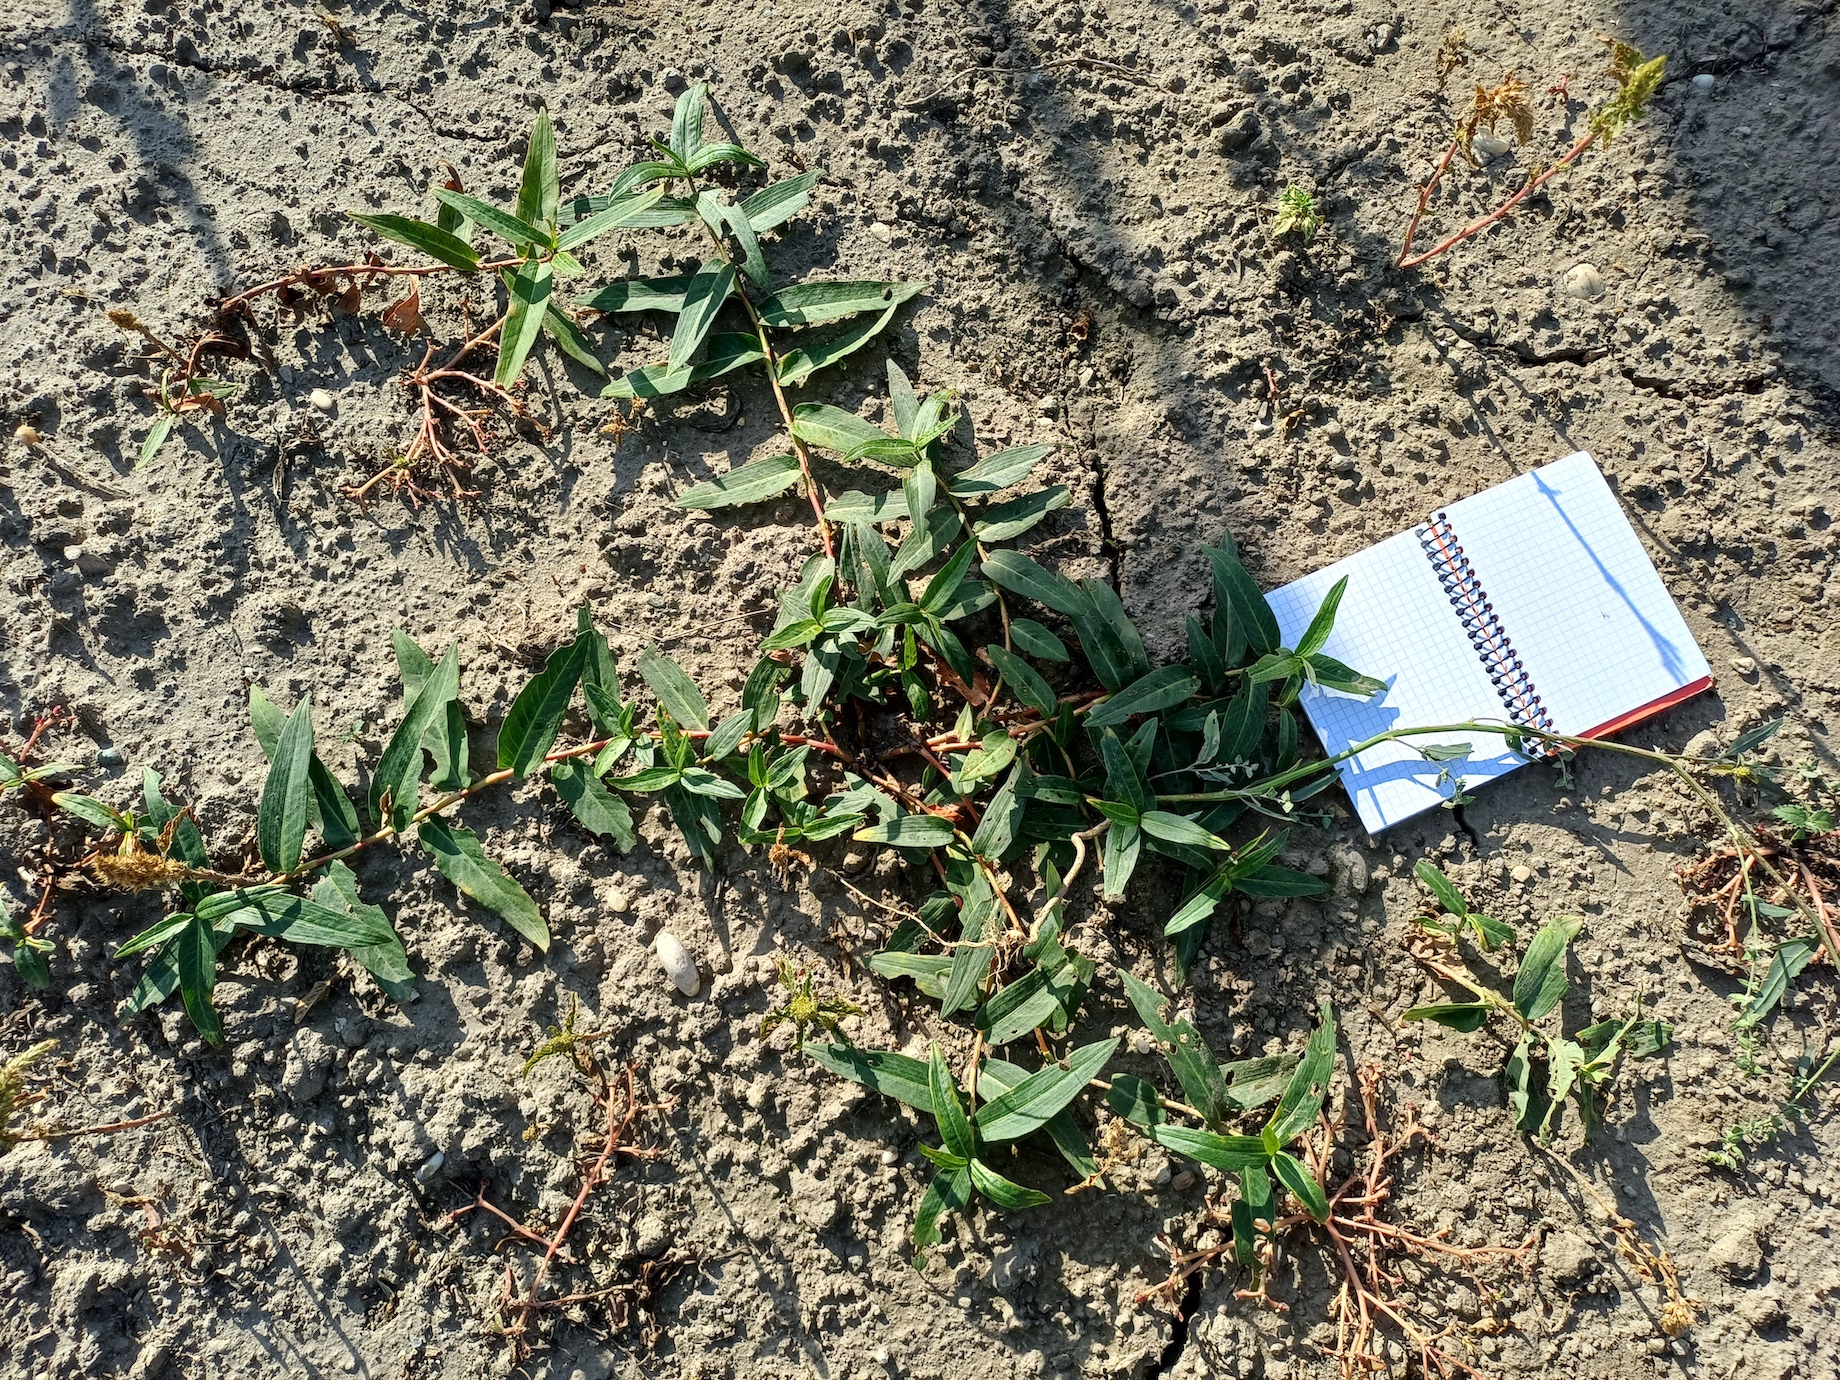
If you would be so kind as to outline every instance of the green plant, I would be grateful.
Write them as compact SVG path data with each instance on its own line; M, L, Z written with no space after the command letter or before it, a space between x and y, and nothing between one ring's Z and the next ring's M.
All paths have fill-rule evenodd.
M1270 234L1275 239L1292 232L1297 233L1305 244L1312 241L1323 223L1324 218L1312 194L1307 190L1295 184L1287 185L1280 197Z
M10 1151L24 1136L14 1125L14 1117L25 1108L41 1100L43 1095L28 1091L27 1080L32 1068L59 1047L57 1040L46 1040L33 1045L0 1064L0 1156Z
M1720 1147L1705 1154L1705 1163L1737 1172L1742 1170L1755 1150L1774 1141L1810 1115L1807 1099L1840 1057L1840 1049L1832 1050L1816 1067L1812 1055L1805 1052L1796 1063L1796 1077L1790 1095L1768 1113L1732 1124L1723 1130Z
M1641 118L1665 74L1666 55L1647 60L1639 50L1620 42L1611 42L1612 59L1608 74L1617 84L1617 93L1592 112L1587 130L1549 167L1532 166L1521 186L1496 208L1450 234L1429 249L1413 256L1412 247L1422 218L1442 178L1459 152L1474 164L1471 145L1481 127L1493 131L1502 120L1508 120L1521 144L1527 144L1533 133L1533 114L1527 103L1525 84L1511 71L1493 89L1476 84L1474 102L1457 125L1450 142L1426 183L1419 189L1417 204L1406 229L1396 268L1413 268L1437 257L1510 215L1517 206L1578 161L1595 143L1609 144L1627 125ZM1447 58L1448 44L1439 53L1439 88L1456 64Z
M1598 1119L1596 1098L1612 1079L1623 1055L1638 1058L1660 1053L1671 1039L1671 1027L1658 1019L1641 1017L1641 1001L1628 1019L1596 1022L1570 1038L1546 1024L1570 988L1565 969L1569 948L1583 925L1575 916L1550 919L1530 940L1507 995L1485 984L1472 973L1462 955L1462 939L1473 933L1484 951L1516 942L1513 930L1472 910L1450 879L1426 859L1415 870L1449 917L1427 914L1414 921L1422 939L1410 947L1415 959L1436 977L1468 993L1467 999L1413 1007L1403 1014L1404 1021L1430 1020L1468 1034L1481 1029L1493 1015L1506 1017L1520 1032L1504 1072L1517 1129L1550 1141L1556 1132L1560 1112L1568 1098L1575 1101L1587 1140Z
M863 1015L862 1009L847 1001L834 997L822 997L814 992L814 977L809 966L795 970L787 960L776 954L775 959L778 980L789 994L787 1000L770 1010L762 1020L758 1032L763 1039L774 1029L783 1024L792 1024L794 1031L794 1051L803 1051L809 1032L815 1029L832 1036L842 1034L842 1022L846 1017Z

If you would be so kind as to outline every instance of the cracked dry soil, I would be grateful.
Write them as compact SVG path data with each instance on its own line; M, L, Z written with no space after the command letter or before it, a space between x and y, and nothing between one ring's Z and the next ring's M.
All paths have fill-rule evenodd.
M1196 545L1229 528L1267 586L1349 553L1449 501L1579 447L1598 456L1718 673L1718 690L1641 731L1648 742L1713 745L1780 713L1779 756L1832 766L1840 639L1833 617L1840 297L1834 229L1840 53L1832 3L1498 5L1060 0L418 6L357 0L327 10L291 0L28 0L0 17L0 366L6 419L44 432L46 450L9 449L0 483L1 698L16 745L34 712L68 703L81 728L53 744L115 801L152 765L226 853L247 833L264 763L245 722L245 685L317 699L333 768L351 780L374 759L398 706L389 628L463 647L463 696L490 724L589 597L623 662L658 641L730 705L772 599L806 551L796 502L709 520L672 509L671 496L774 443L772 401L750 383L645 419L616 445L588 375L541 355L530 392L553 435L506 437L465 507L355 509L336 495L400 445L408 418L395 375L420 350L365 315L283 328L275 373L242 364L228 421L183 429L150 466L131 464L150 419L144 362L103 311L125 305L170 337L197 327L212 297L307 261L345 262L369 244L341 210L414 212L444 159L488 199L510 196L534 105L554 112L567 190L596 190L667 124L674 90L706 78L731 128L779 174L828 168L812 208L768 247L781 274L927 280L884 346L923 386L956 388L979 446L1054 441L1051 476L1076 490L1030 548L1066 573L1109 576L1164 657L1208 592ZM678 1110L648 1127L659 1158L621 1166L577 1235L579 1280L689 1254L644 1310L589 1303L555 1317L527 1371L542 1376L1331 1376L1330 1262L1306 1248L1273 1285L1289 1314L1260 1311L1211 1274L1181 1325L1136 1295L1160 1277L1159 1231L1191 1243L1211 1182L1151 1152L1114 1174L1114 1191L959 1222L924 1274L905 1263L923 1169L913 1117L757 1037L782 953L864 1008L856 1039L899 1049L937 1028L909 991L864 974L874 921L823 869L779 885L735 849L705 878L655 810L631 856L610 855L536 793L488 798L469 818L545 908L558 942L538 956L456 896L416 854L373 856L360 875L409 943L419 995L400 1008L324 951L246 949L219 979L228 1045L201 1046L176 1008L118 1023L136 966L107 955L158 912L74 890L59 901L55 990L35 995L0 971L0 1043L62 1042L42 1112L72 1126L174 1110L143 1130L20 1146L0 1160L0 1374L24 1377L504 1375L512 1357L484 1328L510 1252L483 1216L447 1223L482 1181L507 1209L547 1224L572 1193L568 1151L590 1108L562 1063L517 1070L572 994ZM1833 974L1811 966L1743 1075L1728 1026L1735 978L1686 944L1671 869L1706 846L1683 795L1625 762L1585 759L1571 784L1532 768L1471 804L1369 841L1347 816L1302 847L1335 887L1312 902L1261 902L1217 925L1190 995L1221 1058L1301 1047L1318 994L1334 1000L1344 1026L1336 1114L1347 1116L1354 1068L1378 1060L1438 1139L1402 1164L1402 1216L1470 1243L1542 1238L1531 1277L1409 1274L1400 1289L1489 1375L1837 1377L1834 1127L1820 1114L1733 1175L1702 1163L1724 1126L1783 1095L1789 1062L1833 1029ZM1399 946L1426 853L1504 919L1583 912L1568 1022L1623 1011L1642 993L1677 1028L1669 1052L1620 1078L1599 1143L1556 1147L1679 1263L1702 1320L1674 1341L1571 1178L1509 1130L1495 1043L1397 1022L1432 990ZM1477 54L1449 89L1517 67L1537 93L1541 130L1523 162L1549 157L1605 88L1599 30L1672 58L1651 118L1503 226L1414 275L1391 272L1399 232L1453 119L1432 56L1459 24ZM1083 897L1077 934L1103 970L1155 971L1168 879L1111 912ZM1522 175L1512 156L1452 174L1431 228L1473 215ZM600 241L594 277L670 270L689 244L653 233ZM1307 249L1266 236L1280 190L1313 189L1328 223ZM12 805L0 813L7 907L37 899L17 870L41 826ZM647 946L667 922L703 965L702 996L670 990ZM867 349L814 393L879 408L882 348ZM658 356L654 327L631 318L597 334L603 357L627 367ZM856 885L901 900L919 893L888 861L855 856ZM1087 1006L1094 1039L1131 1024L1112 981ZM437 330L460 330L462 298L445 286L427 300ZM1594 299L1561 286L1580 262L1603 279ZM1058 1190L1060 1168L1036 1156L1019 1172ZM1271 427L1263 370L1283 388Z

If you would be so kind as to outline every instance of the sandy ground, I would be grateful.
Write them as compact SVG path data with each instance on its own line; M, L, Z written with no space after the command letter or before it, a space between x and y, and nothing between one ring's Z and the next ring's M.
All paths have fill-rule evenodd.
M330 12L356 39L343 47L310 3L25 3L0 18L0 389L7 429L29 421L62 469L15 445L0 479L1 695L15 747L36 711L64 703L80 720L56 752L99 767L90 788L122 802L152 765L227 852L248 832L264 763L244 717L245 685L316 698L332 767L350 779L374 760L398 707L389 628L463 648L463 696L489 723L591 598L624 666L658 640L731 704L762 625L733 619L791 580L806 541L792 502L712 522L669 506L685 485L767 451L774 409L752 382L612 438L586 373L541 355L532 394L554 435L508 438L467 506L353 508L337 492L403 442L405 344L368 317L283 331L275 375L244 365L228 420L184 429L150 466L131 464L151 417L138 345L103 317L126 305L163 335L193 331L214 295L307 261L342 261L371 243L342 210L417 212L443 158L488 198L510 198L534 105L553 111L568 191L596 190L662 129L684 80L709 79L728 122L779 173L826 167L814 208L769 247L783 273L927 280L885 349L925 386L956 388L981 444L1051 440L1075 499L1032 549L1070 574L1111 576L1163 657L1209 594L1197 544L1229 528L1267 586L1348 554L1456 498L1580 447L1599 457L1716 670L1719 688L1642 732L1661 746L1717 743L1780 713L1779 756L1828 768L1840 653L1828 584L1836 541L1835 19L1832 4L1563 6L1093 3L406 6L362 0ZM528 1372L549 1376L1313 1376L1332 1374L1327 1262L1307 1249L1273 1286L1291 1312L1261 1311L1212 1274L1183 1325L1136 1294L1160 1276L1159 1231L1192 1241L1208 1184L1150 1154L1106 1193L959 1223L926 1273L906 1265L922 1126L756 1034L783 953L864 1007L859 1041L903 1047L931 1028L911 992L863 973L872 917L822 871L779 886L736 849L706 878L654 810L632 855L611 855L535 792L494 797L469 818L545 908L558 942L538 956L444 884L419 855L372 857L360 874L409 942L418 997L400 1008L324 952L247 950L219 978L228 1045L205 1048L176 1008L118 1023L137 965L108 954L158 911L72 891L58 906L55 991L39 996L0 971L0 1043L61 1040L47 1111L69 1126L176 1110L143 1131L22 1146L0 1160L0 1372L26 1377L506 1374L508 1347L482 1330L505 1268L492 1224L445 1222L482 1181L512 1210L548 1221L569 1197L568 1144L590 1110L563 1065L518 1066L572 997L679 1107L648 1132L661 1157L623 1167L582 1228L583 1278L694 1256L626 1325L602 1303L556 1318ZM1488 1375L1836 1377L1833 1127L1817 1116L1735 1175L1702 1163L1727 1123L1764 1112L1836 1017L1831 973L1811 968L1742 1073L1726 1000L1740 981L1685 949L1671 869L1705 843L1677 790L1618 761L1585 760L1569 786L1536 769L1477 798L1461 831L1441 812L1373 844L1348 820L1309 844L1336 882L1321 901L1261 904L1216 932L1192 985L1197 1019L1223 1058L1301 1047L1319 993L1343 1015L1342 1075L1377 1060L1438 1137L1403 1166L1403 1215L1465 1241L1543 1239L1532 1277L1408 1279L1406 1295L1463 1329ZM1583 913L1568 1018L1624 1011L1642 993L1677 1027L1670 1051L1621 1080L1598 1143L1556 1148L1678 1263L1704 1318L1674 1342L1571 1177L1509 1129L1496 1042L1397 1024L1432 989L1402 950L1417 857L1432 855L1506 920ZM1451 125L1432 55L1457 24L1478 54L1451 86L1518 67L1536 94L1543 159L1605 88L1600 30L1672 57L1653 117L1502 229L1413 275L1390 270L1412 198ZM1084 925L1100 967L1153 971L1167 883ZM589 258L596 278L667 269L686 243L656 233L608 238ZM1437 224L1480 210L1521 175L1511 157L1453 175ZM16 871L41 826L13 804L0 811L6 907L22 915L37 897ZM1308 249L1267 238L1279 191L1312 188L1328 221ZM688 1001L667 987L647 945L666 923L699 957L707 983ZM816 386L843 407L882 396L880 348ZM652 328L630 319L596 335L604 358L629 366L658 355ZM1266 365L1304 417L1289 434L1263 427ZM911 899L917 883L861 857L857 884ZM1088 1008L1097 1036L1130 1023L1113 983ZM1579 263L1603 280L1595 298L1565 291ZM438 329L459 328L452 295L429 307Z

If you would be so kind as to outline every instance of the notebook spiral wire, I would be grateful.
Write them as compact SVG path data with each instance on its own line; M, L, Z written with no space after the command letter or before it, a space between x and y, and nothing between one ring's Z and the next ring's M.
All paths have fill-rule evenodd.
M1509 721L1522 727L1551 733L1554 724L1536 691L1530 675L1508 637L1445 513L1440 512L1415 532L1434 573L1507 712ZM1529 759L1550 756L1552 747L1542 742L1523 742L1517 750Z

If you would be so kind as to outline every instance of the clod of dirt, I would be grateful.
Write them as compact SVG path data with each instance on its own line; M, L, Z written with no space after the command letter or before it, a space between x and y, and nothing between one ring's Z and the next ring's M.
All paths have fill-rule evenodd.
M1733 1227L1713 1243L1707 1254L1708 1263L1727 1278L1739 1283L1754 1278L1762 1267L1762 1243L1754 1226L1747 1222Z
M1563 290L1568 296L1588 300L1600 297L1605 290L1605 281L1597 268L1589 263L1579 263L1567 272L1562 283Z

